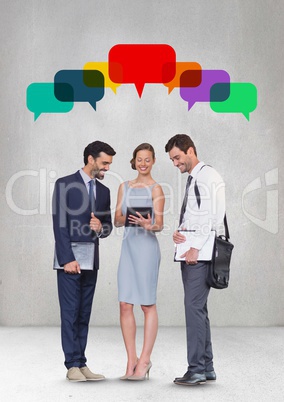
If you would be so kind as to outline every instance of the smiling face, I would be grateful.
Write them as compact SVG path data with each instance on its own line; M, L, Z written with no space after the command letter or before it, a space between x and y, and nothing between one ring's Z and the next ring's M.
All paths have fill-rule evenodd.
M135 167L137 171L141 174L145 175L150 173L153 165L155 162L155 160L151 151L147 150L141 150L137 152L135 160Z
M88 164L85 166L89 169L89 174L92 178L96 178L102 180L104 179L105 172L109 171L110 165L113 157L103 152L101 152L98 157L94 159L90 154L88 158Z
M189 147L189 148L186 153L185 153L177 147L173 147L169 152L170 159L171 159L174 165L175 166L179 169L181 173L185 173L186 172L190 173L194 167L195 167L198 162L198 160L196 156L192 147Z

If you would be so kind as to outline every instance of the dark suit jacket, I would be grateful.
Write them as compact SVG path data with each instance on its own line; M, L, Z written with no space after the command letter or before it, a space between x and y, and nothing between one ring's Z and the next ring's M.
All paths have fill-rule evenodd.
M91 230L89 225L91 217L91 211L89 203L89 195L85 184L79 171L75 172L77 173L56 180L53 196L52 208L53 218L53 227L55 240L55 244L58 261L61 267L67 263L75 260L71 247L71 242L95 242L95 269L99 269L99 239L96 233ZM95 216L101 221L103 228L100 238L106 237L111 233L112 229L110 206L110 190L96 179L96 189Z

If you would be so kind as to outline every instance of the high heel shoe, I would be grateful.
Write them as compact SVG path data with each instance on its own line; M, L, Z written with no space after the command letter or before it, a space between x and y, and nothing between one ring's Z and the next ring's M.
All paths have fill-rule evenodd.
M118 378L121 380L128 380L130 376L125 374L125 375Z
M134 374L129 375L125 374L125 375L120 377L119 379L122 380L128 380L130 376L133 376ZM133 373L134 373L138 362L138 359L133 369Z
M146 368L146 371L144 376L139 376L135 375L135 374L127 378L128 380L135 381L141 381L146 380L146 377L149 381L149 373L152 366L152 365L151 361L150 361Z

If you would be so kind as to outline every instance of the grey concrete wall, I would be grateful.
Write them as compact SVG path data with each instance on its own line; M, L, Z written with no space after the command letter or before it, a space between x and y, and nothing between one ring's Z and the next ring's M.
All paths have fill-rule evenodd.
M213 325L263 326L284 325L283 216L283 135L281 126L283 110L283 1L277 0L146 1L126 0L72 1L33 0L0 0L1 25L1 207L0 324L5 325L58 325L59 317L55 274L52 270L53 244L50 205L53 183L57 178L75 171L82 166L82 151L89 142L99 139L109 143L118 151L105 182L111 189L113 209L119 182L134 177L129 162L133 149L143 141L152 142L157 154L153 175L163 186L167 196L164 233L159 234L162 257L158 289L158 308L161 325L184 325L183 292L178 265L173 262L173 247L171 235L176 225L186 178L174 169L163 149L167 140L176 133L189 133L195 141L200 159L214 166L226 180L227 212L232 241L235 245L232 266L230 288L222 291L213 290L210 296L210 316ZM109 48L120 43L167 43L176 50L177 61L198 61L204 69L225 69L233 82L253 82L258 90L258 107L251 115L249 123L242 114L217 114L212 111L208 103L195 104L190 112L176 89L169 95L164 85L146 85L141 100L132 84L118 87L117 96L108 88L95 113L88 103L75 103L73 110L66 114L42 114L35 123L33 115L26 107L26 89L31 82L52 82L56 72L62 69L81 69L87 61L107 61ZM91 324L110 325L119 324L116 281L116 274L122 237L122 230L114 230L110 237L101 241L101 266ZM137 308L138 324L143 317Z

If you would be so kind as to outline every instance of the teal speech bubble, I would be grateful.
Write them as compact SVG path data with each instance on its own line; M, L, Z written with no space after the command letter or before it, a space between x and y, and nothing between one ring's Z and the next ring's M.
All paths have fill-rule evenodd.
M242 113L246 118L249 122L250 113L256 109L257 105L257 88L251 83L234 83L230 82L230 96L224 101L210 101L210 106L212 110L218 113ZM222 92L223 85L229 85L226 83L216 83L211 87L210 92L210 99L218 99L218 93Z
M28 86L26 93L26 101L27 107L30 111L34 113L34 121L39 117L41 113L66 113L72 110L74 102L62 102L57 99L54 94L54 83L33 83ZM71 86L67 84L60 84L64 86L64 91L72 92L73 90Z

